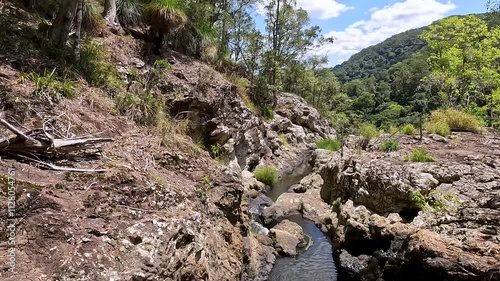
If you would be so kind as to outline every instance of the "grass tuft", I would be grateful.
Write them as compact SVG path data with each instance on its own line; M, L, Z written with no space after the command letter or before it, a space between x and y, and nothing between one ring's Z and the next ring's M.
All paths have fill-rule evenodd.
M398 150L399 148L399 144L396 140L390 139L388 139L381 145L380 150L387 152L393 152Z
M159 124L160 118L163 118L163 111L164 103L153 95L148 93L139 94L137 95L130 93L124 93L126 94L121 94L116 97L116 104L120 113L127 116L133 120L137 123L143 125L154 125Z
M85 37L82 44L80 68L83 74L91 84L98 86L105 86L112 90L118 90L123 88L123 83L118 74L116 67L110 62L106 60L108 52L105 46L94 41L88 37Z
M252 112L256 113L258 112L257 108L253 102L251 100L248 95L248 92L251 84L249 80L248 79L235 76L231 75L225 75L225 79L232 83L236 88L236 91L244 103Z
M265 104L260 107L260 111L262 118L266 121L268 121L274 119L274 112L271 106Z
M287 136L284 133L280 133L279 136L282 141L282 142L284 146L288 146L289 145Z
M275 169L271 167L267 166L262 166L255 169L254 174L256 179L261 182L272 187L276 185L278 177L278 171Z
M401 132L406 135L416 135L418 132L416 128L411 124L406 124L406 125L402 127Z
M418 191L413 191L411 195L412 200L415 206L419 208L420 210L424 210L427 209L427 202L424 196Z
M441 109L432 112L428 124L427 122L427 127L435 128L437 127L443 129L443 124L436 125L436 123L444 122L448 125L451 131L465 131L477 133L481 133L482 129L481 120L469 113L463 111L452 109Z
M375 125L369 123L365 123L361 125L359 131L361 136L366 139L369 140L375 137L379 136L379 131Z
M67 98L71 98L75 97L78 93L79 88L75 81L65 80L61 80L56 76L55 69L49 73L46 68L42 74L34 72L26 73L28 74L21 75L20 79L23 84L25 80L29 80L33 82L35 89L33 94L39 97L44 97L52 101L59 102L63 97Z
M451 131L449 126L447 122L443 120L436 120L438 121L431 122L427 122L425 125L427 132L431 134L437 134L442 136L445 137L449 136Z
M415 149L405 156L405 161L418 162L433 162L434 160L432 156L430 155L428 151L423 148L415 148Z
M321 139L316 142L316 147L320 149L324 149L332 151L337 151L339 150L341 146L341 142L337 140L333 139Z

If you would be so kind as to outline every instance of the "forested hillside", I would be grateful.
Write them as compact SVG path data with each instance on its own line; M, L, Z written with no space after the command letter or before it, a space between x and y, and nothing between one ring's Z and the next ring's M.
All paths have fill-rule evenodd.
M418 37L426 27L407 31L393 36L378 44L366 48L354 55L348 60L339 65L335 66L333 70L339 81L343 83L351 81L355 79L367 78L373 75L377 78L381 78L383 74L389 67L410 57L415 53L426 46L426 42Z
M333 67L333 72L340 82L345 83L357 79L369 78L371 75L378 79L383 78L385 72L393 65L409 58L419 51L425 52L427 44L420 36L429 26L425 26L420 28L409 30L393 36L378 44L368 47L353 55L346 61ZM484 14L477 14L476 16L486 21L491 26L499 26L499 18L490 14L486 13Z
M339 94L332 97L333 119L341 126L351 127L353 131L362 123L371 123L386 130L408 124L419 126L429 112L442 108L452 108L462 110L474 115L482 125L498 126L497 92L499 80L499 42L498 13L448 17L436 22L430 26L398 34L377 45L365 49L341 65L334 68L335 75L341 84Z

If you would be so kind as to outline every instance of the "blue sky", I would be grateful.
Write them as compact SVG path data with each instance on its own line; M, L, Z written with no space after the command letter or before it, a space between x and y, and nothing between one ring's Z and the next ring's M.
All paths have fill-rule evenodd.
M459 15L485 12L486 0L380 0L376 1L360 0L297 0L298 5L307 11L312 19L311 24L321 26L324 35L336 38L335 43L316 52L329 56L331 67L346 60L352 55L369 46L379 43L391 36L413 28L421 27L429 24L434 21L450 15ZM262 26L262 20L260 16L256 18L258 26Z

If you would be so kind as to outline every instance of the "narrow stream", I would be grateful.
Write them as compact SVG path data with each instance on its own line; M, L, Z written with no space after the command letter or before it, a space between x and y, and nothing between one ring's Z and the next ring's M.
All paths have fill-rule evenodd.
M287 218L289 220L298 223L303 229L305 234L309 235L313 239L313 244L307 250L301 251L297 257L279 257L274 266L267 281L337 281L337 273L333 257L333 250L331 242L319 228L312 222L303 218L302 215L295 215Z
M332 244L328 237L312 222L302 217L302 215L294 215L285 218L300 225L308 236L313 240L311 246L307 249L302 249L297 257L278 257L269 277L268 281L337 281L337 273L333 256L333 249ZM311 172L312 167L305 161L287 173L284 173L276 187L275 187L265 195L271 198L274 203L281 194L287 191L294 184L300 182L300 180Z

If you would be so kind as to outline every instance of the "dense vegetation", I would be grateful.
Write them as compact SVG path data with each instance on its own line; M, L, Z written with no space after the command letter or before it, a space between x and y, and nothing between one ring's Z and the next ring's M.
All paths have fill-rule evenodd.
M131 108L152 108L154 112L162 112L149 105L163 100L149 91L155 79L144 81L144 92L137 98L136 93L127 93L121 80L117 79L116 66L104 61L105 50L91 38L101 29L108 28L118 34L130 34L145 41L145 46L160 55L168 47L203 60L225 74L236 86L238 93L249 107L260 112L265 119L273 118L276 94L282 91L292 92L304 98L323 113L337 129L344 133L359 132L368 139L377 135L379 128L392 132L403 126L408 134L414 134L426 123L429 130L447 135L449 130L460 129L448 124L427 119L435 109L444 114L459 112L474 122L474 128L485 125L499 127L500 123L500 28L496 27L498 2L493 0L488 4L493 13L477 16L449 17L424 28L409 31L393 37L378 45L366 49L333 71L325 66L328 62L326 57L308 55L310 51L327 44L334 44L333 39L322 37L319 26L311 26L307 12L297 7L296 0L270 0L264 7L265 30L258 30L250 15L256 8L257 0L105 0L103 4L90 0L48 1L41 4L37 1L26 0L27 7L46 20L33 35L42 49L42 44L48 45L46 54L74 64L76 69L92 84L117 92L124 112L132 112ZM42 92L59 91L58 99L72 96L74 85L65 81L62 73L52 73L50 79L58 83L51 86L42 86ZM161 69L168 70L168 63L158 60L150 77L161 77ZM10 40L19 33L0 17L6 28L0 30ZM147 115L135 118L140 123L153 123L159 121ZM7 48L11 45L2 39L1 45ZM25 78L43 81L34 75ZM71 55L65 54L59 50L71 50Z
M466 129L478 132L480 127L484 125L500 127L499 89L500 83L500 29L494 22L498 15L493 13L446 18L424 28L407 32L393 37L378 45L367 48L334 70L339 80L346 81L332 97L330 101L331 106L330 115L333 122L340 127L345 126L354 129L367 121L389 132L394 126L401 127L410 134L415 134L415 129L410 133L410 124L420 127L432 111L440 109L456 109L440 111L431 115L444 114L447 120L459 115L462 120L466 120L475 129ZM398 62L387 68L391 63L387 54L404 50L405 46L412 46L419 50L406 59ZM445 135L449 134L448 124L438 123L434 117L432 122L427 122L428 130ZM450 130L464 130L461 128L452 126ZM368 78L349 80L354 77L367 77ZM344 71L349 68L349 77ZM372 64L376 60L380 64Z

